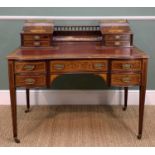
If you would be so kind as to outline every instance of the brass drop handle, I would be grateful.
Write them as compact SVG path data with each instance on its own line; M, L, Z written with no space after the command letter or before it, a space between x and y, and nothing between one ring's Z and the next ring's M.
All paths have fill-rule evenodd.
M34 46L40 46L40 42L34 42Z
M120 42L118 41L114 43L117 47L118 46L120 45Z
M124 77L123 79L122 77L122 82L127 83L128 83L132 80L131 79L130 77Z
M96 69L102 69L104 66L104 64L102 63L95 63L94 66Z
M35 83L35 79L30 78L26 78L28 79L25 79L25 83L29 85L31 85Z
M34 70L35 66L36 65L25 65L24 68L25 70L30 71Z
M64 69L65 65L64 67L64 64L55 64L54 67L55 69L60 70Z
M39 40L40 38L40 36L39 35L35 35L34 38L35 40Z
M131 69L131 64L122 64L122 68L126 70Z
M115 39L120 39L120 37L121 36L117 35L116 34Z

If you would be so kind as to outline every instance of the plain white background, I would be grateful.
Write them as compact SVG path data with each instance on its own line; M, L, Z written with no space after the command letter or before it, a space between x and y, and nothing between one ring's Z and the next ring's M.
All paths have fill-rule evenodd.
M4 0L0 2L0 7L153 7L155 2L153 1L155 0L11 0L13 1L8 0Z

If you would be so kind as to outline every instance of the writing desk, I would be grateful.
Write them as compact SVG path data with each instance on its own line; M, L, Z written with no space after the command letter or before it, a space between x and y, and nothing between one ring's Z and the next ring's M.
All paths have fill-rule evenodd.
M52 40L52 46L48 47L20 47L7 56L8 62L9 82L10 88L11 106L12 114L13 130L13 134L15 142L19 143L20 142L17 136L17 115L16 92L16 88L25 88L26 90L27 109L26 112L28 112L30 108L29 91L30 89L39 88L49 88L52 83L59 75L68 74L89 74L91 73L101 77L109 87L110 86L124 87L124 105L123 109L126 110L127 106L128 91L128 87L135 86L139 86L140 95L139 96L139 111L138 134L138 139L141 139L142 135L143 121L144 108L146 87L147 77L147 70L148 56L142 51L136 47L132 46L128 47L118 47L118 45L123 44L128 45L129 43L127 41L121 42L116 41L116 42L107 41L107 45L112 44L117 46L115 47L110 46L108 47L103 45L101 38L101 35L97 30L90 35L86 33L82 36L75 34L79 37L78 39L74 36L72 31L70 36L68 37L69 32L65 33L63 37L61 37L57 34L55 34ZM122 35L110 36L110 39L115 37L116 40L122 38L130 38L127 36ZM39 36L35 37L36 40L33 44L32 40L28 42L37 46L41 44L38 40ZM31 39L33 37L27 36ZM24 43L27 45L27 42Z
M51 48L35 49L37 48L19 48L12 53L8 56L9 76L10 88L11 102L13 125L13 134L16 141L17 141L17 129L16 98L16 88L21 87L26 88L27 100L27 110L29 110L29 88L36 88L49 87L53 81L56 77L63 74L86 73L92 73L101 76L109 86L119 86L125 88L125 97L124 110L127 106L128 86L140 86L139 114L139 123L138 138L141 138L142 134L143 117L145 94L146 89L147 69L147 63L148 59L147 55L135 47L131 48L105 48L100 45L100 43L90 42L83 43L79 42L73 42L65 43L55 43L53 47Z

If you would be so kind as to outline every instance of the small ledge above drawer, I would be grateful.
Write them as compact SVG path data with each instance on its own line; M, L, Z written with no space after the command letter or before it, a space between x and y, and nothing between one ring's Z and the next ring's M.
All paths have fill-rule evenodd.
M24 73L29 72L34 73L32 72L45 73L46 71L46 63L44 62L38 62L34 61L36 62L15 62L15 73Z
M50 72L61 72L65 73L65 72L69 73L67 72L94 72L92 71L100 72L107 71L108 61L106 60L73 60L71 61L51 61L50 64Z
M110 70L115 71L140 71L141 69L141 61L139 60L113 60L112 63L112 67L111 65L112 69Z

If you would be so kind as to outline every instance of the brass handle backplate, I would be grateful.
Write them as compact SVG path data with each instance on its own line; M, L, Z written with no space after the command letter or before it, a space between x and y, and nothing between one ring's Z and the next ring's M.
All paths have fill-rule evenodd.
M28 79L25 79L25 83L29 85L31 85L35 83L35 79L30 78L26 78Z
M96 69L102 69L105 65L102 63L95 63L94 66Z
M131 82L131 78L129 77L124 77L123 79L122 77L122 82L127 83Z
M117 47L118 46L120 45L120 42L118 41L114 43Z
M25 65L24 68L25 70L30 71L34 70L35 66L36 65Z
M35 40L39 40L40 38L40 36L36 35L34 37Z
M130 69L131 69L131 64L124 64L123 63L122 68L127 70Z
M55 64L54 67L55 69L60 70L64 69L65 65L64 67L64 64Z
M120 37L121 36L117 35L116 34L115 39L120 39Z
M34 46L40 46L40 42L34 42Z

